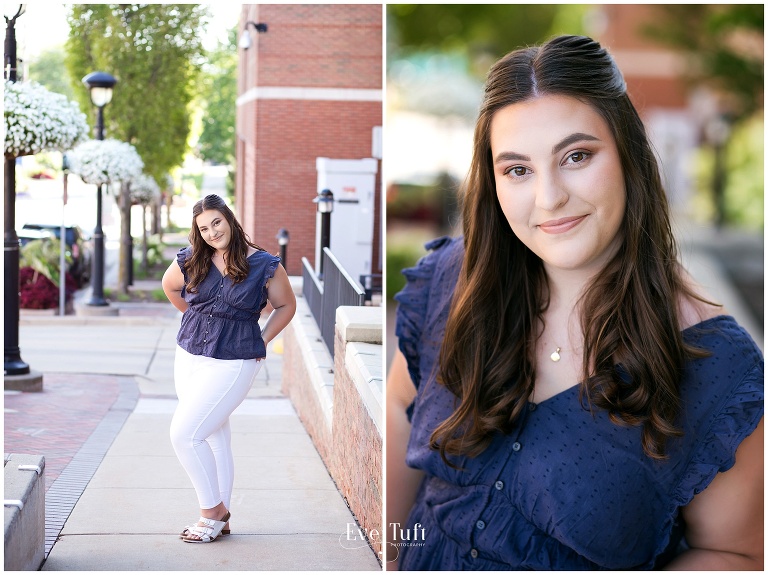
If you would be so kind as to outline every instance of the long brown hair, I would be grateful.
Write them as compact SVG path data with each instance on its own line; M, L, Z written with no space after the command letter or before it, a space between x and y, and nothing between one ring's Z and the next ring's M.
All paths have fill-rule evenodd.
M251 242L229 207L221 197L215 194L209 194L194 204L192 211L192 225L189 235L189 241L192 247L192 256L186 259L184 266L189 279L185 289L191 293L196 293L197 287L206 277L212 264L210 259L216 251L203 238L196 224L196 217L206 210L216 210L220 212L229 224L232 231L230 242L227 248L225 275L229 276L235 284L241 282L248 276L249 266L247 259L249 246L261 250L259 246Z
M655 159L643 125L626 92L624 80L610 55L593 39L575 36L560 36L541 46L517 50L500 59L490 70L474 136L473 159L465 185L462 209L465 255L450 310L440 354L438 380L460 399L456 411L434 431L430 443L450 465L446 454L477 456L489 445L495 431L510 432L533 391L536 379L535 354L537 328L549 303L549 289L542 262L514 235L497 201L490 145L490 124L498 109L544 94L571 96L593 107L611 128L619 152L627 199L621 230L623 242L618 252L586 290L581 301L581 328L584 336L583 373L580 395L582 402L605 409L616 424L642 425L642 445L647 456L664 459L667 439L680 433L675 424L680 409L678 387L686 358L706 355L683 342L676 303L683 296L701 299L684 284L677 258L677 248L671 229L666 198ZM622 381L615 367L618 361L631 379L631 386Z

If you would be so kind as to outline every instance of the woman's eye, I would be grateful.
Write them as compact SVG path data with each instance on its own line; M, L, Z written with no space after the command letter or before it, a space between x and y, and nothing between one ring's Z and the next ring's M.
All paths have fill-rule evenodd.
M589 154L582 151L577 151L579 152L574 152L568 155L567 160L571 163L578 163L582 162L588 158Z
M506 173L515 177L521 177L525 176L528 172L528 168L521 166L516 166L509 169Z

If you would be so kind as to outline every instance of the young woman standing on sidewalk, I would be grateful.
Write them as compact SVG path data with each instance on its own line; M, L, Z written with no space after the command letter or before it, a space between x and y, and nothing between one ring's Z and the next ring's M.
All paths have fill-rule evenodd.
M191 543L208 543L229 532L230 504L234 473L229 416L245 398L266 356L266 345L284 329L295 313L296 301L287 275L279 260L250 241L231 210L219 196L211 194L194 204L189 247L182 249L165 273L162 282L164 292L172 304L183 313L178 336L174 372L179 403L170 427L171 439L178 458L191 479L199 501L201 517L197 524L188 526L181 532L181 539ZM268 301L273 308L262 330L257 322Z

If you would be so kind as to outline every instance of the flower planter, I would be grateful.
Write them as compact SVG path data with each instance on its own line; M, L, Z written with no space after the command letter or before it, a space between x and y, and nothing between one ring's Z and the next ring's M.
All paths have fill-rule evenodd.
M38 316L53 316L58 315L58 308L46 309L28 309L20 308L20 316L29 316L33 317Z

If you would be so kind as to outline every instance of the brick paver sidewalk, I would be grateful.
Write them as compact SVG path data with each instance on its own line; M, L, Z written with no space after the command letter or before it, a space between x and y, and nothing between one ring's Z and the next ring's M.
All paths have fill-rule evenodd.
M9 453L37 454L45 456L46 491L88 439L118 398L120 391L120 380L129 380L133 383L133 378L122 376L45 373L44 378L44 391L37 393L5 392L4 435L4 452Z
M137 400L138 388L134 377L90 374L68 374L45 373L44 378L44 390L38 393L5 392L4 449L6 454L15 453L45 456L45 558L49 554L69 516Z

